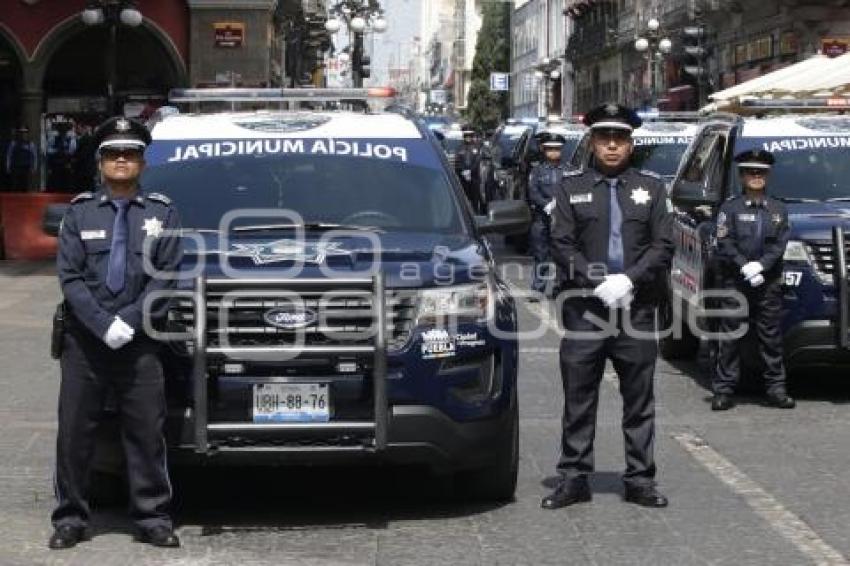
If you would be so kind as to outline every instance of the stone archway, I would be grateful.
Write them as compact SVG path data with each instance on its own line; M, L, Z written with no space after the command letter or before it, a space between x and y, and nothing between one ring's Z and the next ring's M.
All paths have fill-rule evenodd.
M0 26L0 144L9 137L11 128L21 124L21 102L18 94L22 89L24 80L23 75L26 59L24 52L14 35L4 26Z
M78 17L72 17L55 27L41 42L34 53L31 77L31 87L42 91L45 101L44 107L48 110L53 97L83 100L83 105L93 104L96 109L98 99L107 99L110 74L107 60L111 45L108 26L86 27ZM165 95L170 88L187 84L187 72L185 63L171 38L151 20L147 19L137 29L118 25L116 37L116 62L114 74L114 90L119 101L126 101L128 97Z

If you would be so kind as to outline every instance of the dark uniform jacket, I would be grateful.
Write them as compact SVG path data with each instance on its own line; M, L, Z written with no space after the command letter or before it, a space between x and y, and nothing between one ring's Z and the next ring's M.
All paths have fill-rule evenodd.
M80 193L73 200L60 229L57 262L58 275L65 300L73 319L79 321L97 337L103 337L116 315L138 332L142 329L143 317L142 311L145 298L150 292L173 288L175 281L155 278L145 272L143 261L145 237L152 238L149 248L149 264L159 272L176 272L182 257L179 235L168 235L162 231L179 230L180 225L177 213L168 198L157 193L139 194L131 200L127 213L128 240L127 244L125 286L116 296L106 286L111 243L116 211L105 191ZM163 319L167 307L162 300L153 304L159 308L150 314L154 320Z
M547 161L534 167L529 177L529 184L528 197L532 207L540 211L551 201L554 196L556 187L561 183L565 169L564 166L556 164Z
M455 170L459 177L464 170L471 170L472 182L476 182L479 175L480 152L473 145L464 143L457 150L455 158ZM462 180L466 180L461 177Z
M727 277L740 278L740 267L751 261L760 262L764 268L764 277L769 280L780 276L782 272L783 257L790 234L790 228L786 207L781 201L768 197L761 199L750 199L739 195L728 200L721 206L717 219L717 255L724 269L724 273Z
M609 242L610 190L606 177L594 168L567 172L555 194L557 203L553 216L551 236L551 254L559 266L563 288L592 288L603 282L606 269ZM623 220L621 229L623 248L624 272L634 284L635 304L654 304L662 296L674 247L671 232L671 217L667 210L666 189L662 180L655 174L630 168L619 175L618 200Z

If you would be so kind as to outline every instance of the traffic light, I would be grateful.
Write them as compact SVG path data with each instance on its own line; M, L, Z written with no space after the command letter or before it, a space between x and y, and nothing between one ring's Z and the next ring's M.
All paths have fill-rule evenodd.
M686 26L683 30L684 46L683 50L685 55L682 71L686 74L700 82L708 77L708 69L707 65L708 51L705 45L706 33L705 26Z
M361 78L369 78L371 75L371 70L370 66L371 62L371 59L369 55L363 54L360 58L360 62L359 69Z

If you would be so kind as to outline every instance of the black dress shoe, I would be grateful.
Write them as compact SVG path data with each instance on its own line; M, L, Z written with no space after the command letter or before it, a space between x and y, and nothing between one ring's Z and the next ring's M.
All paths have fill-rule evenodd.
M588 483L583 482L566 482L561 484L550 494L541 500L541 508L549 510L553 510L578 503L587 502L591 501L592 496Z
M83 540L85 531L82 527L66 525L62 525L57 527L49 540L48 545L50 549L65 549L74 547L79 542Z
M180 547L180 541L178 537L171 528L164 526L159 526L142 530L138 539L141 542L147 543L159 547Z
M626 502L632 503L646 507L658 508L667 507L668 503L668 499L658 491L654 486L648 485L644 486L640 485L627 485L625 489L625 494L624 498Z
M784 392L780 392L776 393L771 393L767 395L767 401L770 406L785 409L791 409L795 408L796 404L795 400L789 396Z
M734 407L734 402L730 396L726 394L717 394L712 398L711 409L714 411L723 411L728 410Z

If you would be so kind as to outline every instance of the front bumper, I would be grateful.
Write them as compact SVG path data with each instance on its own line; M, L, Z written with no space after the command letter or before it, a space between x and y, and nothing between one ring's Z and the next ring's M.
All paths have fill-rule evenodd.
M838 327L832 320L805 320L788 329L784 336L784 348L786 365L790 367L795 366L850 366L850 350L846 350L837 346Z
M330 465L368 463L423 464L439 472L445 472L484 467L492 462L506 436L511 433L511 413L508 409L493 418L466 422L455 421L434 407L421 405L396 405L390 407L386 448L379 450L365 444L352 443L347 445L336 443L324 445L316 439L310 444L282 442L279 437L265 441L262 437L247 438L241 443L213 444L206 453L198 453L190 439L193 425L189 416L179 420L172 417L168 425L171 463L179 465L230 466L303 465Z

